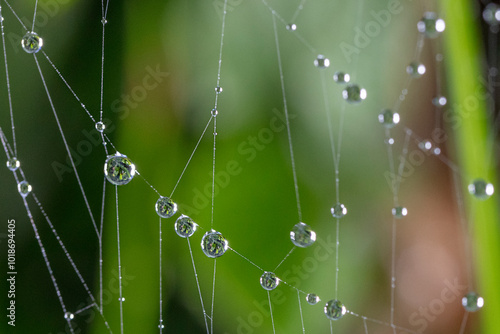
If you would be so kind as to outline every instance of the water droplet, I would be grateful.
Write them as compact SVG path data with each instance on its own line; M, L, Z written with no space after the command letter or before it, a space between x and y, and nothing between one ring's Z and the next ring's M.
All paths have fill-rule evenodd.
M469 292L469 293L465 295L462 299L462 304L466 311L471 312L475 312L477 311L484 306L484 299L474 292Z
M280 281L280 280L274 273L266 271L260 278L260 283L262 287L266 290L273 290L279 285Z
M205 233L202 239L201 243L201 247L206 256L212 258L216 258L221 256L225 253L228 248L228 243L221 233L214 230Z
M108 23L108 22L104 17L101 19L101 23L104 25Z
M500 6L494 3L489 3L486 7L483 12L483 19L491 26L497 26L500 22Z
M414 61L415 62L411 62L407 67L406 70L409 75L415 78L418 78L422 76L426 71L426 66L418 62Z
M185 238L190 237L193 235L197 228L197 224L189 217L184 215L181 215L176 221L174 227L177 234L181 237Z
M300 222L294 226L290 234L290 238L293 244L299 247L305 248L311 246L315 242L316 238L316 233L312 230L310 226L302 222Z
M105 129L106 128L104 123L100 121L98 122L96 122L95 125L96 130L102 133Z
M134 165L128 157L117 152L115 155L108 156L104 165L104 173L107 180L111 183L115 185L124 185L128 183L132 180L135 175L136 170Z
M400 206L398 206L394 208L393 207L392 212L393 216L398 219L405 217L408 213L408 212L407 208Z
M394 138L389 138L385 140L385 143L389 145L393 145L395 141Z
M290 31L295 31L297 28L296 24L291 23L293 24L288 24L286 25L286 29Z
M389 109L385 109L378 115L378 119L381 124L382 124L387 128L392 128L397 124L399 123L400 119L400 117L398 113L394 113L390 110Z
M118 298L118 299L120 302L124 302L125 301L125 297L120 297L122 298Z
M32 53L36 53L42 48L43 44L43 39L40 37L34 32L27 32L22 39L21 42L22 47L25 52L32 54Z
M469 193L473 195L475 197L480 200L485 200L489 198L494 192L494 188L493 184L489 183L482 179L475 179L468 187Z
M421 20L418 22L417 27L419 32L424 34L428 38L436 38L439 34L445 30L445 21L437 16L437 14L433 12L426 12Z
M7 160L6 164L7 168L8 168L12 171L16 171L20 166L20 162L17 158L13 157L11 159Z
M364 88L360 88L358 85L354 84L350 84L344 89L342 93L343 97L347 102L352 103L358 103L366 99L367 95L367 93L365 89Z
M320 300L320 299L317 295L313 293L310 293L306 295L306 300L310 305L314 305L318 303Z
M350 76L348 73L340 72L335 72L333 76L333 80L338 83L341 84L350 82Z
M163 218L169 218L173 216L177 211L177 206L169 197L165 197L161 196L157 201L155 205L155 209L158 215Z
M215 91L218 95L219 94L223 92L223 88L219 86L215 87Z
M443 96L438 96L434 98L433 97L432 104L438 107L442 107L446 105L447 103L447 98Z
M329 67L330 65L330 60L323 55L319 54L317 57L314 61L314 65L318 68L324 69Z
M337 203L331 209L331 213L334 218L340 218L344 217L347 213L347 209L346 208L343 204L339 203Z
M70 320L74 319L74 314L70 312L66 312L65 314L64 312L64 317L66 320Z
M326 317L331 320L338 320L342 318L345 315L347 311L344 305L338 300L331 300L325 304L324 310Z
M164 329L165 327L162 321L160 321L160 324L158 326L159 329Z
M18 191L22 197L26 197L32 190L32 186L26 181L20 181L22 182L18 183Z
M431 150L433 145L432 144L429 140L426 140L418 143L418 147L424 151L429 151Z
M441 149L437 147L433 149L432 152L434 155L439 155L441 153Z
M211 110L211 114L214 118L215 117L218 115L218 110L214 108L214 109Z

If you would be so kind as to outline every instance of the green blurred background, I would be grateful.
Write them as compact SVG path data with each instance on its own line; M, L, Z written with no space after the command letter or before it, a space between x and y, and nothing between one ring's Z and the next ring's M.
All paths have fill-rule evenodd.
M416 24L424 12L419 2L401 1L386 25L379 24L374 15L390 9L386 0L365 1L358 21L359 1L307 1L296 20L297 32L333 64L325 72L335 139L342 107L341 86L332 81L333 72L343 70L368 91L368 98L361 105L346 105L340 171L340 194L349 214L341 220L339 298L352 312L388 323L390 319L391 217L392 195L385 174L389 171L384 132L376 117L382 108L392 108L407 80L406 66L413 58L418 35ZM211 114L216 83L223 1L188 2L187 1L110 2L107 18L104 75L104 116L109 125L106 132L120 152L132 158L140 172L162 195L169 196ZM298 221L286 130L268 131L284 113L271 12L260 2L234 0L228 2L219 105L216 172L219 182L215 200L214 227L225 235L231 247L266 270L273 270L292 247L288 233ZM458 333L462 319L461 296L475 285L467 280L464 241L450 169L435 157L422 153L411 139L408 170L401 187L400 200L411 214L398 222L397 257L396 324L414 331ZM332 250L336 224L329 211L335 200L334 173L326 123L320 72L312 63L316 56L278 21L280 44L304 222L314 228L320 241L308 249L297 249L275 273L303 291L317 293L323 301L310 307L301 295L305 329L309 333L329 332L330 324L323 315L322 304L334 297L335 254ZM74 176L68 168L67 155L33 59L21 50L19 40L25 32L6 6L2 6L19 154L24 172L71 255L96 297L99 286L98 242ZM126 333L158 333L159 314L158 271L158 218L153 208L158 196L138 175L130 184L119 188L121 253L124 282L124 325ZM37 31L44 40L44 49L93 116L99 117L102 10L100 2L40 0ZM5 168L0 172L2 221L17 219L17 326L13 332L2 320L2 333L65 333L66 322L11 173ZM265 291L259 286L260 271L229 250L217 263L214 326L215 333L272 333ZM100 217L105 154L90 120L41 54L37 55L95 217ZM173 218L163 221L163 261L164 321L166 333L205 333L205 326L186 240L175 235ZM412 82L400 111L402 123L393 130L396 158L402 147L405 125L419 137L436 141L432 131L443 126L431 101L437 93L434 55L439 46L427 40L420 59L428 66L425 76ZM210 196L213 140L210 126L173 197L183 213L188 213L204 230L210 229ZM104 313L114 333L120 329L117 284L117 254L114 188L107 186L104 232ZM31 197L28 200L67 307L73 312L88 303L86 294ZM297 292L282 284L273 297L275 324L278 333L301 333ZM199 247L203 229L190 238L205 305L210 310L213 260L205 257ZM77 315L73 323L78 333L106 333L102 319L93 310ZM359 30L366 31L370 24L380 27L355 54L347 57L341 46L354 43ZM338 333L365 333L362 319L348 316L333 325ZM292 18L300 0L268 2L286 21ZM1 90L1 127L11 141L6 89ZM12 3L19 17L32 20L33 3ZM454 159L451 133L440 145L444 155ZM368 321L368 333L393 333L391 328ZM479 313L470 315L467 333L479 332ZM443 303L442 293L457 281L459 291ZM144 81L151 72L161 73L152 89ZM6 255L5 239L6 227L2 227L1 252ZM479 27L479 6L475 1L473 17ZM2 291L2 306L8 301Z

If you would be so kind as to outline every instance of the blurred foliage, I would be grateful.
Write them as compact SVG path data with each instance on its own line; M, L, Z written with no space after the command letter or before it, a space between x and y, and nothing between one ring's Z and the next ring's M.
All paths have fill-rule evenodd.
M381 17L395 1L364 1L358 23L359 1L308 1L296 21L298 33L333 63L325 72L334 132L338 135L342 87L331 80L334 71L343 70L368 91L368 99L358 106L346 105L340 168L340 194L349 214L341 220L339 297L351 311L386 322L390 320L391 191L385 175L389 169L383 129L376 118L382 108L392 107L407 79L405 67L413 58L418 35L415 27L423 9L413 2L401 1L397 13ZM107 19L104 76L104 116L109 124L106 132L120 152L132 158L143 177L162 195L168 197L209 119L216 85L223 1L194 2L172 1L110 2ZM286 130L283 126L283 104L271 13L261 2L233 0L228 3L220 95L217 120L216 194L213 226L230 241L230 246L265 270L273 270L292 247L288 233L298 221ZM328 332L330 325L323 315L322 304L334 296L335 265L334 242L336 224L329 211L335 200L335 177L326 121L320 74L312 63L317 54L312 52L278 21L278 29L304 222L312 226L320 240L311 248L296 250L275 273L304 292L316 292L323 302L309 307L301 295L306 332ZM438 297L446 279L465 282L461 251L463 240L448 168L434 157L425 155L424 161L408 166L409 177L402 183L400 197L411 214L398 227L397 269L401 279L396 298L396 324L417 331L421 324L411 320L411 315ZM73 172L54 172L54 162L65 164L67 155L31 57L13 46L8 52L20 160L29 181L96 297L99 289L98 244ZM125 328L128 333L155 333L159 322L158 218L153 208L158 195L137 175L135 181L118 189ZM95 118L100 109L101 4L75 0L58 4L57 12L39 30L47 53ZM60 333L66 329L61 309L21 201L15 191L1 191L2 214L17 219L18 267L18 331L24 333ZM214 333L269 333L272 329L267 310L267 295L259 284L260 271L231 251L217 260ZM163 221L163 281L165 333L206 333L187 242L175 235L173 218ZM99 222L102 196L102 167L105 155L86 114L46 61L38 54L50 92L77 164L94 215ZM190 240L206 309L210 310L213 262L202 254L199 245L203 233L210 228L213 131L211 124L173 196L183 213L188 213L201 227ZM423 138L433 138L435 111L430 101L436 92L432 47L426 44L421 57L428 69L426 76L413 82L401 110L402 124L393 130L396 155L401 151L405 125ZM104 313L114 333L119 332L115 190L107 185L104 232ZM68 309L77 310L88 303L87 296L38 210L32 210ZM301 332L297 293L283 284L272 295L277 332ZM459 297L438 320L427 322L429 332L457 333L463 312ZM77 317L73 324L84 333L106 333L104 323L93 309ZM364 333L363 320L350 316L334 324L336 332ZM300 1L273 1L269 2L285 20L292 17ZM21 37L24 32L4 5L5 28ZM19 17L32 17L32 3L15 3ZM0 174L2 189L16 187L12 177L3 170ZM365 42L357 54L346 54L341 45ZM8 112L0 114L0 124L10 139ZM386 326L368 323L370 333L393 332ZM447 255L445 263L434 253L426 257L426 250ZM4 90L1 97L3 111L8 107ZM412 140L409 153L421 152Z

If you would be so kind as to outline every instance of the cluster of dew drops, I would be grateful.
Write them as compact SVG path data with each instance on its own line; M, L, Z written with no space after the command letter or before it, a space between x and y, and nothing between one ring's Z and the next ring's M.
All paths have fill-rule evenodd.
M107 180L111 183L118 186L125 185L133 179L136 173L135 164L125 155L118 152L107 157L104 166L104 173ZM214 258L222 256L227 250L229 246L224 236L219 232L212 230L205 233L202 238L201 245L202 250L207 257ZM348 103L357 104L366 99L367 93L365 89L356 84L350 83L350 74L339 71L334 73L333 79L336 83L346 85L341 95ZM417 25L418 31L428 38L437 38L445 29L445 22L432 12L426 12ZM295 225L290 233L290 239L295 246L303 248L311 246L316 241L316 234L309 225L300 222ZM477 179L469 184L468 190L477 200L487 200L494 192L494 186L482 179ZM182 214L176 220L174 226L175 231L180 237L189 238L196 232L198 225L188 216ZM24 51L30 54L39 52L43 45L43 40L36 32L28 31L21 40L21 44ZM168 197L160 196L155 205L156 212L162 218L170 218L177 213L177 205ZM334 299L327 302L324 307L324 313L329 320L338 320L346 314L347 308L338 300ZM498 30L500 23L500 6L492 3L484 9L483 17L493 30ZM484 299L474 292L470 292L462 298L462 305L468 312L474 312L480 309L484 304ZM385 108L378 116L379 122L388 129L397 125L400 120L399 114ZM265 271L260 278L262 288L269 291L278 287L280 280L273 272ZM414 61L407 66L407 73L415 79L426 73L425 64ZM347 209L342 203L336 203L331 209L331 213L334 218L340 219L347 214ZM25 199L30 193L33 187L24 179L17 186L19 194ZM318 55L313 64L320 69L327 69L330 65L330 60L323 55ZM6 164L9 169L15 173L21 165L20 161L15 157L11 157ZM398 206L392 209L392 213L397 219L406 216L408 212L406 208ZM310 293L306 295L307 304L316 305L321 299L315 293ZM441 107L447 104L446 96L439 96L433 99L434 104ZM426 141L419 144L420 148L427 150L432 150L432 143ZM100 121L95 123L95 128L102 133L105 129L105 125ZM289 24L285 27L292 32L298 28L295 24ZM74 319L74 314L67 312L64 316L68 321ZM222 93L222 87L215 87L216 94ZM439 155L440 149L434 148L433 153ZM212 116L217 116L217 110L213 109Z

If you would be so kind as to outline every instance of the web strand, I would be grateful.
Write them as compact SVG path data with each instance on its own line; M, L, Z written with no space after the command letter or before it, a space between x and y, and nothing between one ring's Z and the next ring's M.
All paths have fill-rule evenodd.
M188 244L189 250L190 255L196 282L200 300L202 308L204 320L206 328L207 334L210 334L210 331L208 325L207 319L207 315L204 304L202 295L198 276L195 264L189 237L187 238L186 239Z
M121 334L125 333L124 332L123 304L124 298L123 299L122 273L121 260L120 241L120 235L119 212L118 189L119 186L115 185L116 211L117 233L117 253L118 263L119 285L119 294L120 316L120 324Z
M298 220L302 222L302 215L297 177L293 146L292 141L288 110L285 89L284 77L283 72L279 41L277 28L276 21L276 15L274 11L272 13L273 23L275 42L277 53L278 62L280 77L281 89L284 109L286 121L286 125L288 137L289 147L291 159L292 168L294 185L297 205L298 216Z

